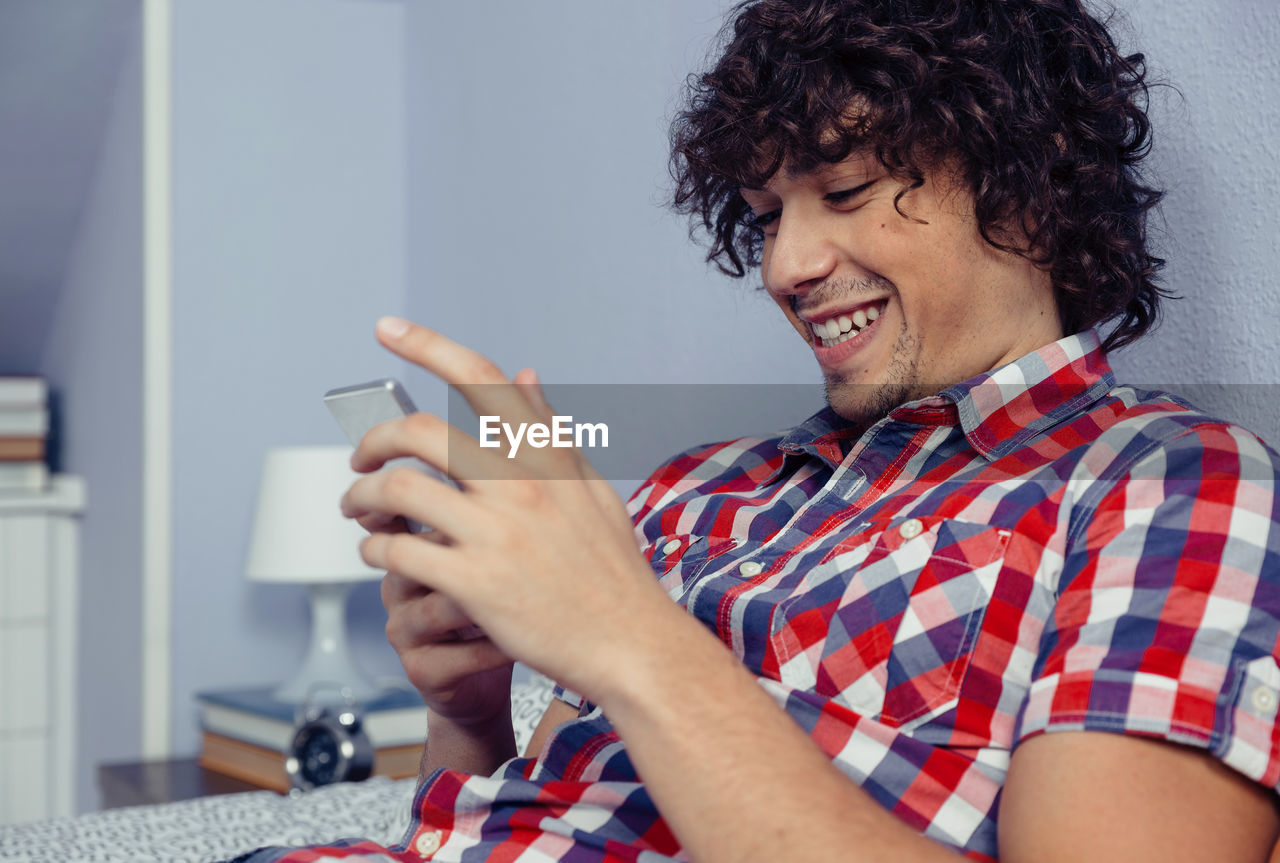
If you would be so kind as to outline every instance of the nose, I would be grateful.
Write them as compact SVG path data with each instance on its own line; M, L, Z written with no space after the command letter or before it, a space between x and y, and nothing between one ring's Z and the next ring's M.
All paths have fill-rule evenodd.
M822 228L821 219L806 218L803 213L794 209L779 215L776 233L767 239L762 266L765 285L775 294L801 294L816 286L832 275L837 265L837 252L826 231Z

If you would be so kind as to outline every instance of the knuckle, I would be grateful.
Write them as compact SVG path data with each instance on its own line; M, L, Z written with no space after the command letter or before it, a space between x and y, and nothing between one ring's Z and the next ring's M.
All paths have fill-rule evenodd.
M388 616L384 630L388 642L399 654L410 646L404 630L403 622L399 616L393 613Z
M432 594L420 597L405 609L406 616L410 619L414 631L425 638L429 638L438 632L440 615L438 609L438 594Z
M407 603L397 607L395 612L388 615L387 630L389 641L393 635L397 641L408 647L425 645L431 642L432 629L431 625L420 612L420 603Z
M412 500L417 490L419 475L411 469L401 467L387 471L383 480L383 491L393 504L402 505Z
M415 436L431 434L439 429L442 421L434 415L420 412L408 415L403 421L403 427L407 429L410 434Z
M382 583L383 602L389 612L402 609L415 600L428 592L428 589L413 580L394 572L388 572L384 577Z
M547 490L541 482L531 478L514 478L506 481L508 485L508 492L515 503L523 508L536 508L546 502L547 496Z
M387 525L386 520L381 515L374 514L358 517L356 521L359 526L370 534L386 530Z

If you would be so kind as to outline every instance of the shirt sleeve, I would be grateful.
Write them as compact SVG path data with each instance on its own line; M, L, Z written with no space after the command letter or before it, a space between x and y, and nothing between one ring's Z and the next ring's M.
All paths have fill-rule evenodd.
M1250 432L1216 422L1188 430L1138 456L1121 478L1093 482L1077 503L1068 535L1054 611L1043 635L1028 694L1018 715L1015 742L1046 731L1090 730L1137 734L1206 749L1231 768L1268 787L1280 789L1280 668L1276 660L1280 626L1280 518L1276 495L1280 458Z

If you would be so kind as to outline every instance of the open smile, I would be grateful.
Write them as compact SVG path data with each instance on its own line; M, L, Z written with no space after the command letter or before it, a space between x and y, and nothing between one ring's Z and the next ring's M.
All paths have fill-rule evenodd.
M855 337L867 329L877 320L887 304L887 299L880 299L837 313L828 313L818 320L807 320L816 346L833 347Z
M812 347L820 366L834 368L843 364L872 340L878 324L888 305L889 298L884 297L841 309L829 308L805 314L800 319L808 326Z

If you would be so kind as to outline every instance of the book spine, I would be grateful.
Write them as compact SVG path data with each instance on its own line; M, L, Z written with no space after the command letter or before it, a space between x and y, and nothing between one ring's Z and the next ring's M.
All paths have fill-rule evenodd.
M287 792L290 786L285 765L285 754L206 732L202 736L202 747L198 762L204 768L279 792ZM375 751L373 775L386 777L394 780L412 778L418 775L423 749L421 744L380 749Z
M0 406L11 406L21 408L36 406L41 407L47 403L48 395L48 387L45 379L38 377L0 376Z
M294 734L294 724L280 719L203 700L200 707L202 729L281 752L286 750ZM427 710L423 707L371 712L364 715L364 730L375 747L380 749L421 744L425 740L427 725Z
M198 760L199 766L275 791L288 792L290 785L282 754L207 732L203 735L201 752Z
M204 731L280 753L286 750L293 738L294 730L292 724L268 717L261 716L221 706L204 703L201 709L201 724Z
M416 707L397 710L365 713L363 721L365 731L375 746L384 748L420 744L425 740L428 722L426 707Z
M26 436L24 437L0 437L0 461L42 461L45 456L45 439L41 436Z
M49 484L49 475L47 466L42 462L0 462L0 491L30 491L35 492L47 490Z
M15 410L0 405L0 436L11 437L28 437L47 436L50 429L50 421L48 411L41 409Z

